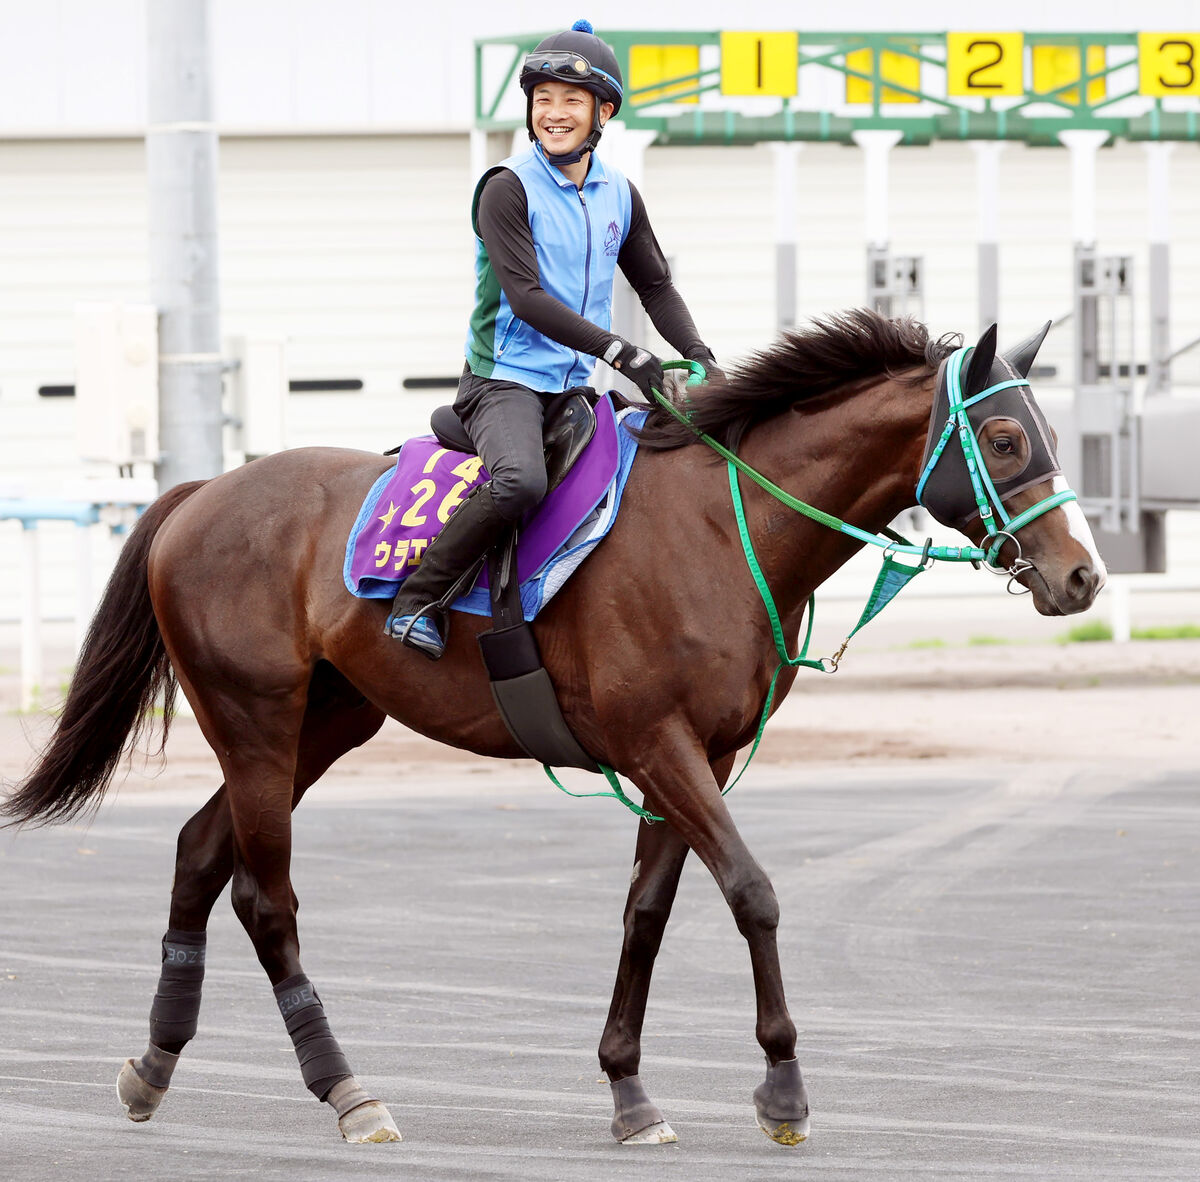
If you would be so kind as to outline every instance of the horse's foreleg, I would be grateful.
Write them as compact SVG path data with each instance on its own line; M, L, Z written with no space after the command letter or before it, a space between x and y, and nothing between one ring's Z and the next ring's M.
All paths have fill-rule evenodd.
M775 1141L793 1146L807 1138L809 1127L808 1101L795 1056L796 1030L786 1005L776 939L780 908L768 877L745 845L729 813L717 783L694 737L682 728L673 733L666 727L661 734L654 764L630 775L642 790L657 802L659 812L703 861L713 875L748 946L756 994L757 1014L756 1035L769 1063L766 1080L755 1092L756 1117L761 1128Z
M639 825L634 867L624 914L624 936L611 1006L599 1049L600 1064L610 1079L615 1111L611 1129L615 1138L625 1144L659 1144L677 1141L676 1135L647 1094L639 1076L642 1026L653 968L689 847L668 824Z

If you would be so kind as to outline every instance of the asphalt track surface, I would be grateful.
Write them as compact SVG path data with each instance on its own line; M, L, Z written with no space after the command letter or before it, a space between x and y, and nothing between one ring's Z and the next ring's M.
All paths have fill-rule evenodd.
M1007 776L986 764L908 762L889 767L765 765L730 800L745 837L772 876L783 908L780 947L813 1113L813 1137L794 1151L773 1145L754 1126L750 1094L762 1076L747 955L724 904L703 867L689 863L651 992L641 1075L681 1138L677 1146L625 1148L609 1139L610 1098L595 1061L620 940L619 921L637 822L614 803L560 798L520 765L495 777L448 770L394 791L384 782L319 785L296 815L294 868L305 962L359 1078L388 1104L405 1137L403 1144L351 1146L340 1141L332 1113L306 1092L268 985L225 898L214 911L201 1022L160 1111L147 1125L125 1120L113 1090L119 1061L144 1049L177 830L202 797L190 786L119 795L90 825L0 834L0 1171L9 1179L514 1179L1162 1179L1200 1178L1200 956L1200 778L1187 772L1066 767Z

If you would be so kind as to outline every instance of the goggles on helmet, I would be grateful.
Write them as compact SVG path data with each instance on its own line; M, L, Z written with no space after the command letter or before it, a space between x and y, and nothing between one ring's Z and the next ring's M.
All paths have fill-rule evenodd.
M526 90L538 81L550 78L567 83L599 82L608 86L619 96L623 93L620 83L609 74L595 67L581 54L564 50L542 50L528 54L523 64L519 79L521 87Z

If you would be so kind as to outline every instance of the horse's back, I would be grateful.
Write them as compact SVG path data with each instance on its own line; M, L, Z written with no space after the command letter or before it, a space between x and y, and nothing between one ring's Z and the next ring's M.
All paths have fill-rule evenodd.
M312 613L347 596L341 581L342 551L362 502L374 481L395 461L385 456L346 449L321 447L289 450L259 459L206 482L174 512L161 529L149 556L148 576L156 614L171 648L189 647L187 635L221 638L223 650L252 644L267 657L276 650L298 653L312 646L304 635Z

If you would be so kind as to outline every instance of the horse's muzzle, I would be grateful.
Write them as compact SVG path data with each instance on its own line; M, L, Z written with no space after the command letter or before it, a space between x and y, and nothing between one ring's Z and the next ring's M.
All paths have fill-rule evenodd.
M1105 573L1087 561L1074 567L1060 580L1047 579L1045 575L1036 565L1032 566L1019 577L1019 581L1033 593L1034 604L1040 615L1053 616L1078 614L1091 607L1105 582Z

